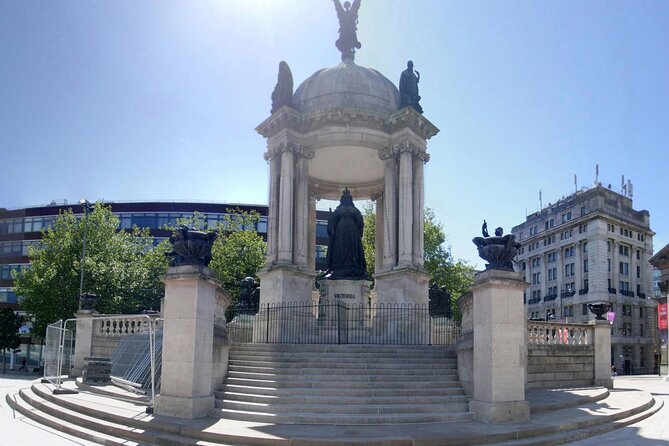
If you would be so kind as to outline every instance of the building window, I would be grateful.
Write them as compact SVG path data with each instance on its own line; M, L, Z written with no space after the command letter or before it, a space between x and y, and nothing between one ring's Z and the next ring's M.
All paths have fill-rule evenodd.
M615 232L615 226L611 224L607 224L607 228L609 232Z
M564 316L567 317L573 317L574 315L573 306L569 306L565 308L565 312Z
M607 262L608 272L612 271L611 270L611 259L607 259Z
M588 251L588 245L587 241L585 241L582 246L582 249L583 253L587 253Z
M588 288L589 290L589 279L584 279L583 282L583 288L587 290Z
M588 259L584 259L583 264L583 269L584 273L587 273L588 271Z
M565 265L565 276L568 277L574 276L575 272L575 270L574 263L570 263Z
M572 216L571 212L568 212L564 214L563 213L561 217L562 223L564 223L571 220Z
M532 284L535 285L540 284L541 282L540 276L540 272L538 272L532 274Z
M620 281L619 284L619 289L626 292L629 291L629 282L625 281Z
M581 216L585 215L586 211L586 207L585 206L581 206L580 210L580 214Z
M644 347L640 347L640 367L645 367L645 352ZM644 334L640 335L643 336L643 335Z
M587 316L588 314L588 309L587 304L582 304L582 314L583 316Z
M629 256L629 246L619 245L619 254L625 256Z
M564 257L566 258L574 256L574 247L572 246L565 248L565 250Z
M622 275L629 275L629 263L625 262L619 262L619 273Z
M548 253L547 257L547 261L548 263L552 263L556 261L557 257L557 252L555 251Z

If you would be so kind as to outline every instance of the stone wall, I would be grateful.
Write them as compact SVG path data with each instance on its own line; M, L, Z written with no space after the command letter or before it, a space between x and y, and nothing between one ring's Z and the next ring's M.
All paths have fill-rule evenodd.
M594 345L535 345L529 344L528 348L527 371L527 387L549 387L553 388L591 386L594 379Z

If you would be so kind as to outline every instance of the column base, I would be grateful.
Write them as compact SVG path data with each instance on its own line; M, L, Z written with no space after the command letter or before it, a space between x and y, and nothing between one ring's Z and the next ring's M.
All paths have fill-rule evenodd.
M273 265L272 267L261 271L257 274L260 280L261 290L260 302L261 306L268 304L292 302L303 302L310 305L312 301L312 291L314 287L316 274L314 272L302 270L293 265Z
M472 400L469 404L470 411L474 413L475 417L475 421L491 424L498 424L519 422L528 420L530 415L529 401L515 401L491 402Z
M375 281L375 288L377 292L377 301L378 305L397 304L427 305L429 301L428 297L429 275L422 271L415 268L405 267L398 267L390 271L381 272L374 275Z
M213 395L202 397L196 397L190 398L158 394L155 398L155 404L154 413L158 415L162 415L188 419L194 419L209 416L209 411L215 407L215 399Z

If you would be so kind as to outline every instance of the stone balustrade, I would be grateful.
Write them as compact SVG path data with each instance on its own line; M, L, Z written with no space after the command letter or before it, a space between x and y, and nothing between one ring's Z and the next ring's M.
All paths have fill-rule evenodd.
M594 329L592 325L574 324L553 322L535 321L528 321L527 325L528 341L528 345L572 345L577 346L590 345L593 343Z
M111 337L116 337L149 331L150 318L145 315L134 315L120 316L116 315L107 317L96 317L93 323L93 330L94 336Z

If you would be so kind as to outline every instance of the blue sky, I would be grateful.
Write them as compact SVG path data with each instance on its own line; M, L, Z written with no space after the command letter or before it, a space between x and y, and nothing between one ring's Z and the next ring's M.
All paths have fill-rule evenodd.
M266 203L268 169L263 157L266 142L253 129L268 116L279 60L290 64L296 86L316 70L338 64L340 57L335 47L338 24L331 0L139 1L0 1L0 207L15 208L63 199L147 200L170 199L224 202ZM622 174L634 183L634 208L650 210L656 251L669 241L669 1L495 1L362 0L358 29L361 45L355 63L379 70L396 83L409 58L421 74L420 90L425 116L442 130L427 145L432 158L426 167L426 200L444 226L455 256L482 266L471 242L484 218L494 227L509 229L538 208L540 188L545 205L573 191L575 173L580 187L593 185L596 164L600 165L600 181L619 191Z

